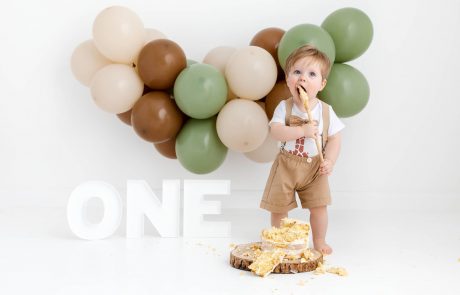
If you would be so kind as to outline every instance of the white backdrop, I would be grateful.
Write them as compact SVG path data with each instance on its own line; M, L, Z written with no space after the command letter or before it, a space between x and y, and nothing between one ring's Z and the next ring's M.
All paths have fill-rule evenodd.
M286 30L300 23L321 24L325 17L337 9L349 6L359 8L369 15L374 25L374 38L369 51L351 63L367 77L371 90L370 102L360 114L343 120L347 126L343 133L343 149L331 180L332 189L343 206L352 202L355 195L370 200L387 195L397 199L419 197L445 199L449 205L460 195L459 155L460 97L457 89L460 85L460 2L452 0L434 1L378 1L234 0L230 1L196 0L107 1L17 0L0 3L1 68L0 74L0 206L44 206L65 204L72 189L86 180L105 180L124 192L127 179L144 179L155 189L160 190L162 179L231 179L232 197L226 199L226 206L257 206L271 164L253 163L241 154L230 152L223 165L213 173L206 175L195 175L186 171L177 161L164 158L148 143L139 138L130 128L115 117L98 109L92 101L88 90L72 77L69 61L73 50L79 43L91 38L92 21L102 9L112 5L128 6L141 17L146 27L158 29L182 47L188 58L201 61L208 51L217 46L245 47L257 32L268 27L278 27Z

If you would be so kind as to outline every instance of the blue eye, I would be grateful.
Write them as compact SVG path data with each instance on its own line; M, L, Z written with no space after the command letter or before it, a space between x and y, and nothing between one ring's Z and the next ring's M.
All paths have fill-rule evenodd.
M316 73L314 72L310 72L310 76L315 77L316 77Z
M301 72L298 70L294 70L294 72L293 73L297 75L299 75Z

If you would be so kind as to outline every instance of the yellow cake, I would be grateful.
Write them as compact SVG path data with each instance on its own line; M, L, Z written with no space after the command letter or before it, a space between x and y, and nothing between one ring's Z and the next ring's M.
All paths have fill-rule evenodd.
M280 228L274 227L267 229L263 230L261 235L262 243L262 250L270 250L276 248L284 248L288 254L299 254L303 251L308 248L308 242L310 227L309 225L298 220L285 218L281 220Z
M290 260L295 260L299 259L301 262L305 262L311 258L312 254L308 247L308 241L310 226L307 224L297 220L285 218L281 220L280 228L275 227L263 230L261 235L262 243L262 251L259 250L254 261L249 267L256 274L264 277L273 271L277 265L283 261L283 259Z

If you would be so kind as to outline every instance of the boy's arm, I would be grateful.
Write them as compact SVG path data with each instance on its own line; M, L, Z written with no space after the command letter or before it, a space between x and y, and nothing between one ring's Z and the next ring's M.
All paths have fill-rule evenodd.
M285 141L295 140L304 136L308 138L315 138L315 136L318 132L318 128L317 123L313 124L304 124L301 126L287 126L280 123L272 123L270 127L270 135L276 140L284 142Z
M331 164L334 165L339 155L340 150L341 146L341 136L340 131L332 136L328 137L327 144L324 151L324 158L329 160L333 163Z
M272 123L270 126L270 134L272 138L278 141L284 142L285 141L295 140L299 138L304 136L304 132L302 128L303 127L297 126L295 127L291 126L287 126L280 123Z
M340 132L339 132L328 138L328 141L324 151L324 161L321 163L320 168L320 174L323 175L330 175L332 172L335 163L338 157L340 151L341 145L341 137Z

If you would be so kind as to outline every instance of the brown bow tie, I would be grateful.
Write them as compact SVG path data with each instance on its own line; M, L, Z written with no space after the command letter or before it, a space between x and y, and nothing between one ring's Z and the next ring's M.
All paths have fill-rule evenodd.
M308 119L304 119L300 117L293 115L292 114L289 118L289 126L300 126L306 124L308 124L310 121ZM315 120L312 121L317 124L319 123Z

